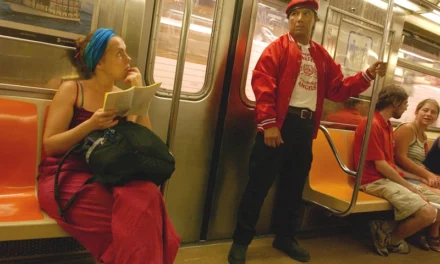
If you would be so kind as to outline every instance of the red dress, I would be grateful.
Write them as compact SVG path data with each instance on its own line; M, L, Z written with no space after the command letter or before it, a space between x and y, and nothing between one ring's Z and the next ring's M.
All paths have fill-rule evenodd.
M172 264L175 258L180 244L180 239L173 226L168 216L163 198L158 187L154 183L143 181L134 181L124 186L109 189L98 183L93 183L81 186L92 175L83 159L73 153L68 157L63 166L59 179L61 203L63 207L67 201L75 192L80 191L72 205L65 214L67 222L60 218L54 196L54 175L61 157L48 157L39 164L38 187L38 199L41 207L50 217L54 218L61 227L81 243L93 256L97 260L106 264ZM74 113L70 126L72 128L80 124L91 117L93 113L75 106Z

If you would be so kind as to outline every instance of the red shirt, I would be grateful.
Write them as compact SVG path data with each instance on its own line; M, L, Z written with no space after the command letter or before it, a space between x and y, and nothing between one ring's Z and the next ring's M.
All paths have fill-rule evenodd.
M258 131L261 132L269 128L277 126L280 130L287 114L292 92L299 74L302 57L302 53L298 45L289 34L282 36L270 44L263 52L253 72L252 81L252 86L256 99L256 119L258 126ZM317 102L315 114L315 120L314 138L316 138L322 112L324 98L338 102L342 102L366 90L370 85L372 78L368 71L360 72L356 75L344 78L340 65L336 63L333 59L323 47L315 42L310 41L310 54L316 66L318 78L317 95Z
M380 113L376 111L374 117L371 128L371 131L368 144L368 148L366 156L366 160L362 177L361 184L367 184L375 181L384 178L377 170L374 163L375 160L384 160L397 171L397 168L394 162L394 147L393 128L390 122L384 120ZM356 170L358 168L362 144L366 128L367 119L364 119L357 127L354 140L353 153ZM400 172L397 172L402 176L404 175Z

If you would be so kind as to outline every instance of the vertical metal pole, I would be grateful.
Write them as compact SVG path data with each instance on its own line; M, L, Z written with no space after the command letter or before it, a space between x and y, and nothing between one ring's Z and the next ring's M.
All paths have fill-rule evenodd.
M354 188L354 190L358 190L360 185L362 175L366 157L366 153L368 148L368 145L372 123L374 117L375 107L378 99L379 89L378 89L380 76L376 76L373 87L373 94L370 106L365 135L363 141L359 163L359 167L357 169L358 172ZM384 58L390 31L392 19L393 14L394 0L389 0L386 20L383 37L379 54L379 58L382 59ZM357 196L357 192L355 192L354 197L356 202Z
M184 69L186 54L186 49L190 24L191 17L192 13L192 0L185 0L185 6L184 10L182 26L181 30L179 48L177 59L176 72L174 81L173 94L171 104L171 109L168 129L167 138L166 144L171 152L173 152L177 122L179 104L180 102L181 89L182 85ZM165 182L161 187L162 194L164 193L166 186Z

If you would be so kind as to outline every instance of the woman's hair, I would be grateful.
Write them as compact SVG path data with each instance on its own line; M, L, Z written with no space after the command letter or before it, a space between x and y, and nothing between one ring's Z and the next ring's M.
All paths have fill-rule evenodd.
M440 107L438 103L435 99L427 98L429 99L425 99L418 103L418 105L417 105L415 113L417 113L425 104L429 103L433 105L437 108L437 113L439 113L440 111Z
M81 38L76 41L76 52L74 58L75 64L78 68L85 76L86 78L90 78L93 74L96 68L96 66L103 56L109 41L116 33L111 29L105 28L101 28L88 34L85 38Z
M393 84L385 87L381 90L378 96L378 100L375 108L378 112L390 106L398 106L408 98L408 95L406 91L401 87L397 85Z
M89 70L87 67L84 54L85 54L86 45L90 42L95 32L94 30L93 32L89 33L86 37L77 39L75 43L76 49L73 60L74 60L74 64L83 75L84 73L84 77L89 78L93 75L93 71Z

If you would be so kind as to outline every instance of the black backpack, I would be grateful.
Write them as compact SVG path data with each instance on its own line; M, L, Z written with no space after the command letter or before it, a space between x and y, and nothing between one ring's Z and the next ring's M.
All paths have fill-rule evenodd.
M58 178L63 164L66 158L74 151L83 156L93 175L93 176L83 184L98 182L103 184L108 187L124 185L133 180L145 180L154 182L158 186L162 184L170 178L175 169L175 160L168 148L160 138L147 128L136 123L121 120L115 127L103 130L98 130L91 133L81 142L72 147L63 157L59 164L55 175L54 186L54 193L55 199L58 205L60 216L70 207L77 193L72 196L63 209L60 204L60 200Z

